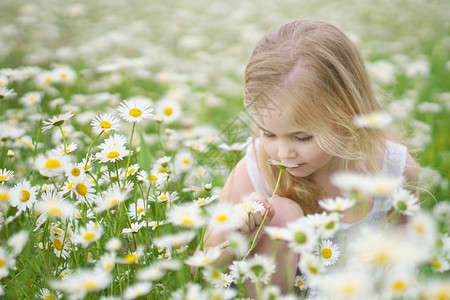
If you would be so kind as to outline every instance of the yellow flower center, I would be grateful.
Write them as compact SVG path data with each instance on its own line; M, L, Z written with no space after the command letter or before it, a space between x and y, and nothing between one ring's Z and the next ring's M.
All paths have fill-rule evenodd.
M155 181L159 178L155 175L151 175L150 177L152 181Z
M173 109L169 107L168 107L163 110L163 111L166 116L168 116L172 115L173 111Z
M72 183L68 184L67 189L70 190L72 189L75 184L73 181Z
M217 217L217 221L220 222L226 222L228 219L228 217L224 215L221 215Z
M118 204L119 202L119 200L115 198L110 200L109 199L108 205L110 206L114 206Z
M301 285L302 287L304 283L303 282L300 278L298 281L297 279L297 284L300 288Z
M119 155L120 154L116 151L112 151L107 154L107 158L111 159L113 158L117 158Z
M63 248L63 243L58 239L54 239L54 245L57 250L61 251Z
M111 263L107 264L104 268L104 271L107 272L108 272L113 268L113 264Z
M354 294L355 292L356 291L354 286L350 285L346 284L348 285L344 285L341 290L344 295L349 295L347 296Z
M8 177L6 176L0 176L0 181L4 181L8 179Z
M210 262L210 259L208 258L204 258L200 261L204 264L206 264Z
M44 300L56 300L56 298L52 295L46 295L44 298Z
M63 213L62 209L61 209L58 207L51 207L47 210L47 214L53 216L61 216Z
M309 271L313 274L317 274L318 273L318 269L315 267L311 267L313 266L309 267Z
M92 291L98 289L98 286L96 282L92 280L90 280L85 282L84 283L84 288L88 291Z
M137 211L138 214L140 214L145 211L144 210L143 208L139 208Z
M54 227L53 232L57 234L61 234L62 233L61 229L57 228L55 228Z
M7 202L9 199L9 194L5 192L0 192L0 202Z
M131 169L126 173L129 175L135 172L135 169L133 168Z
M48 159L45 164L45 168L48 169L56 169L61 167L61 164L59 160L55 159Z
M101 121L99 125L103 128L106 129L112 128L110 127L112 126L110 122L103 120L105 121Z
M322 255L325 259L329 259L332 255L332 251L328 248L324 248L322 251Z
M397 292L402 292L406 290L406 286L405 282L401 281L397 281L392 284L392 289Z
M83 183L79 183L78 185L77 183L76 189L78 193L82 196L85 196L87 193L87 188Z
M76 177L80 175L81 171L77 168L73 168L71 172L72 175Z
M136 108L132 108L131 110L130 108L129 114L130 116L138 118L136 117L138 117L142 115L142 111L140 109Z
M4 266L5 263L3 259L0 258L0 268Z
M160 197L159 200L160 202L164 202L164 201L168 200L168 197L164 195Z
M26 202L30 199L30 195L31 196L29 192L25 190L22 190L21 192L22 196L20 200L22 202Z
M190 162L190 160L186 158L187 159L183 159L182 162L185 164L189 164Z
M135 262L138 258L135 254L129 254L124 257L126 258L124 258L127 263L131 263Z
M83 239L88 241L92 240L95 236L96 235L92 232L89 232L85 234L83 238Z
M181 223L182 226L193 226L194 224L192 220L190 219L184 219Z

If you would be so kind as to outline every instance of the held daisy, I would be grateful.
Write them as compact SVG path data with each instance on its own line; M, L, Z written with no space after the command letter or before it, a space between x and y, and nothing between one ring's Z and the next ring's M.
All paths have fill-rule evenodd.
M121 103L118 108L119 116L126 121L132 123L142 122L145 119L151 118L153 116L152 111L153 113L153 108L151 108L151 100L146 101L145 99L138 99L134 99L126 100Z
M67 121L74 115L72 112L66 112L68 113L61 114L58 116L53 117L51 118L47 121L43 121L42 133L50 129L57 126L61 126Z
M295 167L299 166L299 164L291 163L283 161L278 161L271 158L269 158L269 163L283 169L288 168Z

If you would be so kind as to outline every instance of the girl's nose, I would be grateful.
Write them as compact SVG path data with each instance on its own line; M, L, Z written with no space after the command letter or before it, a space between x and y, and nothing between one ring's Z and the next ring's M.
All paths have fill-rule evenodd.
M285 160L295 158L296 153L291 143L287 142L280 141L278 147L278 158L281 160Z

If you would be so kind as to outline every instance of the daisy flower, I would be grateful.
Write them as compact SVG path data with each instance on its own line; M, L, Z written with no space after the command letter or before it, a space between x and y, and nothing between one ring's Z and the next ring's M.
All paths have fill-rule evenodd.
M71 196L75 196L78 202L82 201L83 202L87 201L88 203L92 203L93 199L94 199L95 195L94 183L91 178L83 176L84 177L77 178L71 181L66 181L64 186L62 189L62 194L70 193Z
M283 227L267 226L264 226L264 229L269 236L272 240L288 240L290 237L290 231L286 230L288 229Z
M237 211L244 214L252 213L261 211L265 208L264 207L262 203L254 199L255 198L251 195L242 198L240 203L235 206Z
M31 208L36 201L37 187L32 187L29 181L24 180L14 186L11 190L11 206L16 207L19 211L23 211L27 209L31 209Z
M14 89L9 89L6 87L0 86L0 100L8 98L11 98L17 95Z
M9 270L14 268L15 266L15 258L10 254L9 254L7 250L1 246L0 247L0 278L3 278L8 276L9 274Z
M22 230L14 234L9 238L7 243L12 249L13 254L16 256L21 253L25 246L27 242L29 237L29 233L25 230Z
M177 152L174 159L175 168L181 172L187 171L191 169L194 165L194 157L193 157L191 152L186 150L182 150L178 152Z
M219 197L216 195L212 195L212 196L204 198L199 198L193 201L194 204L200 206L205 206L217 199Z
M116 260L116 253L114 252L110 252L104 254L100 257L96 267L99 271L110 273L114 268Z
M404 215L412 216L418 213L420 209L419 199L409 191L402 188L394 190L391 194L391 198L392 204L395 210Z
M227 234L230 248L236 256L240 257L244 257L245 255L248 251L250 245L246 236L243 234L239 232L235 231L232 231Z
M68 113L61 114L58 116L53 117L51 118L47 121L43 121L43 125L42 130L43 132L49 130L54 127L57 126L61 126L67 121L74 115L72 112L66 112Z
M144 200L142 198L138 198L140 199L137 199L137 203L131 203L129 206L129 207L128 211L131 219L135 220L139 220L144 216L145 216L146 211L149 209L149 205L145 206Z
M177 120L181 115L182 110L181 109L181 105L176 101L172 99L164 99L160 101L159 101L157 105L156 112L156 118L158 118L166 123L171 123Z
M111 239L107 241L105 245L105 249L109 251L115 252L119 251L122 247L122 243L120 239L118 238L111 238Z
M139 171L140 167L139 164L132 164L134 165L129 166L127 170L126 177L131 176L135 174Z
M190 228L199 228L203 226L206 222L202 214L200 207L193 205L185 206L177 205L168 211L167 216L168 221L176 226L180 226Z
M142 246L138 246L138 248L134 251L127 254L123 257L119 258L117 258L116 262L123 264L129 264L138 263L139 259L144 255Z
M305 217L311 224L315 229L318 234L323 238L329 238L336 234L340 227L340 217L339 213L331 213L321 212L323 213L310 214Z
M44 154L39 154L35 162L35 166L42 176L48 177L52 177L57 176L64 173L70 165L70 157L67 156L55 151L48 151Z
M72 163L68 165L65 172L65 176L71 178L68 180L74 180L78 177L84 177L86 174L84 168L85 164L83 163L78 163L74 164Z
M38 299L51 300L61 299L64 296L60 293L62 292L55 292L57 293L52 292L49 290L45 288L42 288L39 293L38 295L40 298Z
M294 251L298 253L310 252L316 247L317 243L318 236L310 222L305 218L300 218L300 219L287 223L287 229L289 233L288 246Z
M269 163L276 166L280 168L287 168L296 167L300 164L285 162L286 161L281 161L275 160L271 158L269 158Z
M160 280L165 275L165 271L163 270L159 264L153 264L151 265L146 267L138 270L137 273L137 277L140 281L151 282Z
M117 109L120 117L126 121L131 123L136 122L141 122L145 119L151 118L153 116L152 111L153 113L153 108L151 108L151 101L149 100L147 101L143 99L129 99L131 100L126 100L121 103Z
M36 203L36 209L40 212L49 217L55 218L59 218L63 220L74 215L74 208L72 204L68 201L64 200L62 196L55 190L45 190L41 195L42 200Z
M355 202L355 200L347 198L337 197L335 198L328 198L321 200L318 202L321 207L328 211L335 212L343 212L348 209L354 206Z
M371 288L373 281L371 274L364 270L357 272L353 269L347 269L336 274L331 274L326 276L321 280L327 284L322 284L321 286L319 299L371 299L375 293Z
M86 226L79 229L79 233L75 236L75 241L77 244L81 244L84 248L88 246L93 242L99 240L103 233L103 230L101 226L91 221L86 225Z
M56 149L52 150L53 151L57 153L66 154L70 153L74 151L78 148L78 145L74 143L70 143L70 144L65 146L63 145L58 146Z
M118 205L122 202L126 200L127 196L127 193L117 188L109 188L107 191L100 196L100 195L97 196L94 201L96 206L94 210L96 213L100 213L106 210L108 210Z
M210 226L214 229L220 231L232 231L237 229L242 224L240 222L242 214L236 212L235 208L230 204L224 203L220 203L213 207L209 207L208 211L210 218Z
M393 119L391 115L385 112L373 112L373 113L361 115L356 115L353 119L353 124L354 124L356 128L364 128L381 129L386 127L392 123Z
M10 188L6 187L0 186L0 205L7 204L8 204L11 198Z
M299 270L305 275L308 280L318 278L323 272L324 271L324 267L322 262L319 257L310 253L302 253L302 255L300 255L300 259L298 265Z
M135 299L146 295L150 292L152 287L152 283L148 282L139 282L134 284L127 287L124 292L122 296L122 299L127 300L131 299Z
M257 282L261 282L267 284L273 274L275 273L276 269L275 262L271 256L255 254L254 256L242 262L242 265L240 266L241 270L253 283Z
M153 242L156 245L160 247L173 248L180 247L185 245L189 243L195 238L196 234L194 231L182 231L184 232L180 232L172 234L168 234L155 238Z
M3 183L10 180L10 179L14 177L14 171L9 170L5 169L0 169L0 183L4 184Z
M68 237L69 234L66 235L66 238L64 238L64 234L58 235L56 235L52 234L50 238L52 242L52 244L54 248L54 253L58 258L62 257L63 259L67 259L72 251L73 250L71 244L72 239Z
M129 152L123 144L112 144L105 141L104 144L103 144L99 146L99 148L103 149L99 152L95 154L95 158L103 163L110 162L115 162L123 159L123 158L128 156Z
M120 120L112 114L108 113L106 114L100 114L95 117L91 122L90 124L93 128L94 132L99 133L102 131L108 132L113 131L118 131L120 128Z
M97 270L89 270L79 269L63 280L54 280L50 282L50 286L54 289L62 291L69 294L69 298L73 298L80 299L84 298L87 293L93 292L102 290L108 287L111 283L111 278L110 274L105 272L101 272Z
M319 253L318 253L323 262L324 266L330 266L335 264L338 259L340 255L339 247L330 240L322 240L321 244L319 248Z
M136 233L146 224L143 222L134 222L136 223L131 223L130 228L123 228L123 229L121 233L127 235L125 234Z
M19 99L20 103L21 103L25 106L30 106L35 104L39 104L41 102L43 95L41 92L28 92Z
M210 266L207 266L203 271L203 279L204 279L210 283L215 287L228 287L233 280L231 275L221 272L218 270Z
M302 291L307 289L308 287L307 281L305 276L303 275L298 275L297 277L296 275L294 286L300 288L298 289L302 290Z
M211 264L212 263L219 258L220 254L221 254L221 250L217 248L207 248L209 249L204 249L204 251L200 251L189 257L185 260L185 264L192 266L199 267L204 267Z

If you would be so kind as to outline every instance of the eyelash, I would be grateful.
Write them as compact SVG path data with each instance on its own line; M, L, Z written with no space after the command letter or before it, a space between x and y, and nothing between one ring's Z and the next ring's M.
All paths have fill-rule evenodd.
M312 139L314 137L312 136L308 136L304 137L295 137L296 140L300 142L306 142ZM264 131L263 136L263 137L267 138L271 138L275 136L273 134L265 133Z

